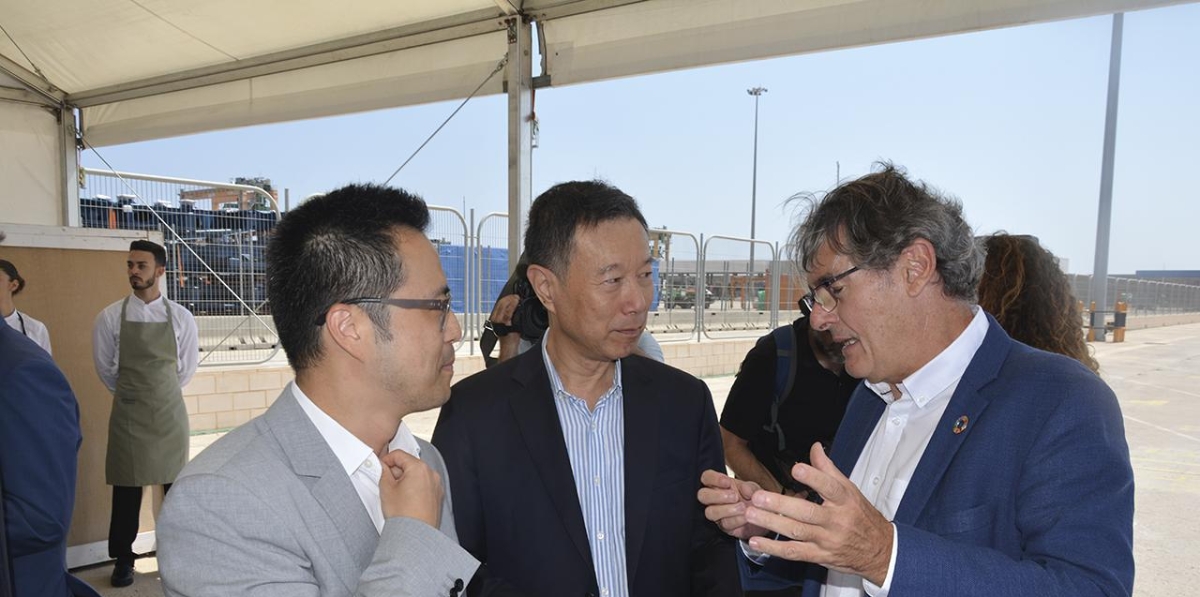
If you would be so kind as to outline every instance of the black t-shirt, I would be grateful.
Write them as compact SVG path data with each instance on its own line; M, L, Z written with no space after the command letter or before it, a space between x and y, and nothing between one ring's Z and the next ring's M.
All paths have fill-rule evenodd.
M786 439L786 449L780 454L777 434L766 429L770 423L772 403L774 399L777 356L776 342L772 334L765 334L747 354L741 365L722 412L720 423L728 431L748 441L756 457L785 487L802 488L790 475L790 468L796 462L807 462L812 443L820 441L827 449L833 439L858 380L844 373L837 375L823 368L817 360L808 341L808 323L806 317L793 321L796 343L793 353L796 364L796 373L791 392L780 408L779 423Z

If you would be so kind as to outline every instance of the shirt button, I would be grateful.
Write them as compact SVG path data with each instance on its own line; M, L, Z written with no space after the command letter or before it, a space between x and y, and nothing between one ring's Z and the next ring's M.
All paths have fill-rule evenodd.
M601 477L599 476L594 476L593 481L595 485L599 486L601 483Z
M902 420L898 417L893 417L891 421L893 425L900 425Z
M609 595L609 591L607 588L603 588L602 587L601 592L602 597L606 597Z
M878 477L874 477L872 480L872 485L879 485L880 481L880 478Z
M597 539L600 540L604 540L605 538L605 534L602 532L598 532L597 535Z

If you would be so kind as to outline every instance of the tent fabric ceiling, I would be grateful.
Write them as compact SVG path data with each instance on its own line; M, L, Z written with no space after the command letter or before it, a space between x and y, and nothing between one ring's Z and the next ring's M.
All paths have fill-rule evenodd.
M408 0L402 3L374 0L340 3L317 0L0 0L0 23L17 44L0 35L0 61L42 76L72 104L83 106L84 137L94 146L123 143L225 128L462 98L484 79L507 52L504 18L516 6L543 28L551 85L564 85L692 67L1178 4L1179 0L584 0ZM480 93L500 92L502 77L496 76Z

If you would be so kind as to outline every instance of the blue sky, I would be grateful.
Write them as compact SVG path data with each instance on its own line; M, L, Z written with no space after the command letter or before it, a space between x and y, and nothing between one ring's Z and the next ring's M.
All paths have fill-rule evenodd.
M534 152L534 194L561 180L602 177L639 199L650 225L711 235L749 236L753 106L747 87L767 87L760 103L757 226L758 238L783 243L794 222L785 200L796 193L828 190L835 182L838 162L843 179L866 173L877 160L889 160L962 201L969 221L981 233L999 230L1036 235L1076 273L1092 272L1112 17L1099 17L538 90L539 146ZM1200 251L1194 237L1200 218L1200 191L1192 179L1200 154L1200 3L1126 14L1115 172L1110 274L1143 269L1200 269ZM458 104L444 103L219 132L99 149L118 170L222 181L238 176L266 176L295 199L355 181L383 181ZM473 99L392 183L423 195L430 204L474 208L477 214L506 210L507 177L505 99L495 96ZM91 152L84 153L84 166L104 167Z

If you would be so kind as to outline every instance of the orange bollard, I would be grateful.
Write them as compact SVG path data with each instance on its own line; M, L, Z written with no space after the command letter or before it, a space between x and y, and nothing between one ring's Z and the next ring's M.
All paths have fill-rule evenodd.
M1126 322L1128 308L1128 304L1123 301L1117 301L1115 308L1114 320L1113 339L1113 343L1123 342L1125 338Z
M1096 309L1096 305L1095 301L1091 301L1088 313L1088 321L1086 342L1095 342L1095 331L1092 324L1094 320L1094 314Z

